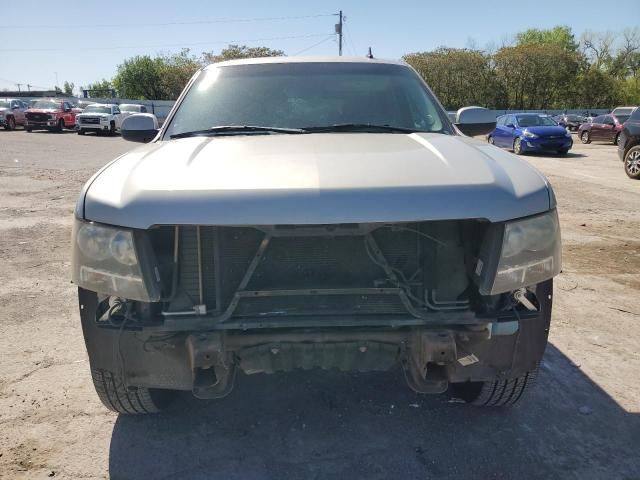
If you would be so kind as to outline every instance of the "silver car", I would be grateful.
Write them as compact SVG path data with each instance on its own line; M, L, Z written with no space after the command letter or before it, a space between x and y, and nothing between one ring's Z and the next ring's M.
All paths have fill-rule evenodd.
M81 319L95 387L102 402L112 410L130 414L160 412L178 390L187 390L200 399L222 398L232 390L237 370L254 374L317 368L380 372L400 366L410 388L424 394L445 392L476 405L501 406L517 403L533 384L547 341L552 305L552 278L560 272L560 231L554 194L547 180L525 160L466 135L484 135L496 126L493 113L473 106L456 112L454 123L416 72L405 63L340 57L292 57L232 61L210 65L195 74L160 130L151 115L132 115L123 121L122 137L147 144L114 160L87 183L78 199L73 237L73 279L78 287Z

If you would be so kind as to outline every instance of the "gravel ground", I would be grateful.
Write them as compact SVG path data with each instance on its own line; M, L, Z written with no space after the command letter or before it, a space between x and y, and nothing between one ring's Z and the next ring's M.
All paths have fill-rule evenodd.
M74 287L70 283L69 241L74 201L83 183L104 163L135 146L118 138L0 131L0 440L0 477L9 479L186 478L192 479L341 478L489 478L640 479L640 295L640 183L627 178L611 144L579 145L565 158L534 156L526 157L547 175L555 187L563 230L564 270L556 282L552 330L538 386L522 406L506 411L482 410L450 402L443 396L417 396L406 387L400 372L360 375L318 371L270 376L240 376L235 391L224 401L198 401L185 394L171 411L155 417L120 417L101 406L92 387L80 326Z

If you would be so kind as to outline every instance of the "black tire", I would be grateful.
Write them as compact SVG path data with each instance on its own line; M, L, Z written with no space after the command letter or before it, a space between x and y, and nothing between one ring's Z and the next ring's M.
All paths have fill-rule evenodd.
M453 396L463 400L467 403L478 406L499 407L514 405L518 403L523 397L527 391L531 389L535 384L538 372L538 368L520 377L512 379L481 382L471 382L452 384L451 388Z
M513 152L518 155L522 155L524 153L522 149L522 141L520 138L516 138L514 141L513 146Z
M62 133L64 129L65 126L64 121L63 119L60 119L55 130L58 133Z
M636 180L640 180L640 145L637 145L628 150L625 156L624 165L625 172L628 177Z
M95 369L91 369L93 383L98 396L104 405L109 409L115 412L123 414L143 414L158 413L165 409L170 403L175 392L169 390L149 389L141 387L132 387L126 388L120 376L112 372L100 369Z
M29 133L33 132L32 131L32 128L28 127L25 127L25 131Z
M79 129L77 132L78 135L83 135L85 134L85 130L83 129Z
M494 145L494 140L493 136L489 135L487 140L489 144Z
M581 132L580 137L580 139L583 144L587 144L591 143L591 141L590 132L585 130L586 131Z
M14 130L16 127L16 125L14 117L7 117L5 125L5 129L8 130Z
M619 134L618 132L615 136L613 143L614 145L618 145L619 143L620 132Z
M115 122L113 121L110 122L110 127L108 132L108 136L114 136L116 131Z
M567 155L567 154L569 150L563 149L564 150L560 150L556 153L558 153L558 155L562 156Z

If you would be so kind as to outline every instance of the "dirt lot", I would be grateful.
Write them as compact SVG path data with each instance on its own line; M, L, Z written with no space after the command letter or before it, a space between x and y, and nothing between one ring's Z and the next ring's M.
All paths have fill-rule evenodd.
M507 411L481 410L450 402L444 397L421 397L409 391L399 373L355 375L319 371L288 375L240 377L234 392L225 401L198 401L185 394L172 411L156 417L120 417L104 409L93 392L80 326L74 288L70 283L69 243L73 206L80 187L98 167L134 146L118 138L0 131L0 477L9 479L150 478L236 479L293 478L488 478L640 479L640 183L627 179L611 145L577 145L567 158L529 157L552 181L558 198L564 238L564 271L556 282L552 331L538 387L523 406Z

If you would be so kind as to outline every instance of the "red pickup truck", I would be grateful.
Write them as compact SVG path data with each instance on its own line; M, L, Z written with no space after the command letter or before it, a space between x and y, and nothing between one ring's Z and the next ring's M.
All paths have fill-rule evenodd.
M76 124L76 112L68 100L55 98L49 99L41 99L35 102L25 113L26 118L24 128L28 133L35 129L43 129L53 131L62 132L65 128L70 129L74 129Z

